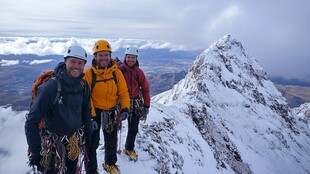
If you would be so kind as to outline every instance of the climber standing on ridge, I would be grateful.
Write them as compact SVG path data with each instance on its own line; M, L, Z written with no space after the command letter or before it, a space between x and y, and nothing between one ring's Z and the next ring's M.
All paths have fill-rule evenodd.
M96 151L99 145L100 135L100 127L102 127L104 138L105 156L105 160L103 167L108 173L115 174L119 174L120 170L116 164L117 160L117 137L118 123L128 118L129 114L130 101L126 82L122 73L117 67L116 62L111 57L111 53L112 53L110 44L105 40L98 40L93 47L93 59L91 64L91 68L85 70L85 78L91 89L92 120L94 132L92 136L92 144L88 150L90 161L85 167L87 174L91 174L98 173ZM118 107L118 103L120 104L120 108Z
M134 47L127 47L125 51L124 63L119 66L119 69L122 71L125 78L130 96L131 105L130 108L130 115L128 119L128 130L125 147L124 152L132 160L136 161L138 157L137 153L134 149L134 145L137 133L138 133L138 125L140 120L146 120L147 116L149 112L150 102L150 90L147 78L145 76L144 72L139 67L139 63L137 59L139 55L139 50Z
M33 172L35 172L35 165L38 171L51 174L58 173L81 173L81 167L78 163L80 154L83 150L84 144L89 145L91 140L90 137L92 133L91 119L90 90L85 80L83 80L84 73L83 72L87 59L87 53L81 46L70 46L67 50L64 56L64 62L60 62L56 67L53 73L54 77L43 82L36 88L37 96L33 98L29 113L26 115L25 128L25 133L28 145L28 149L29 165L33 167ZM38 127L41 122L42 126Z

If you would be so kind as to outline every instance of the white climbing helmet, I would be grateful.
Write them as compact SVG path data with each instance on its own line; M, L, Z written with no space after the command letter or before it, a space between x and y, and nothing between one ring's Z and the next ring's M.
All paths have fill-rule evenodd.
M81 59L87 61L87 53L83 47L75 45L71 46L70 46L65 53L64 58L65 59L69 57L73 57Z
M125 55L129 54L130 55L134 55L138 57L138 49L135 47L129 47L125 49Z

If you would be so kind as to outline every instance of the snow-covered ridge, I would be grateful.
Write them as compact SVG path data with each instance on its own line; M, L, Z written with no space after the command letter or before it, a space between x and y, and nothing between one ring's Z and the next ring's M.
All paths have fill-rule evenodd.
M306 124L299 121L290 111L285 99L268 78L267 74L254 58L248 55L240 42L234 39L230 35L226 35L203 52L195 60L186 77L170 90L156 96L151 99L165 105L179 108L196 126L202 136L209 145L214 156L208 158L214 158L217 162L217 167L220 171L230 169L237 173L310 173L310 168L308 165L310 161L308 157L310 154L310 134Z
M133 173L137 174L154 173L173 173L196 174L215 173L227 174L236 173L240 174L251 173L260 174L273 173L289 174L293 173L304 174L310 174L310 134L309 124L289 110L285 99L268 78L267 74L254 58L248 55L240 42L230 36L226 35L203 52L197 57L185 78L168 91L153 97L147 121L140 124L135 149L140 157L137 162L129 161L124 154L118 155L118 164L122 173ZM26 173L26 155L21 155L17 161L14 148L25 151L25 138L14 139L10 137L24 137L22 129L9 136L14 127L23 128L24 112L14 124L6 117L8 110L0 107L0 127L2 135L6 134L5 141L0 141L0 173L16 173L16 169L6 166L16 166L16 161L20 162L22 173ZM124 148L128 122L124 122L121 137L121 148ZM98 149L98 165L104 162L104 151ZM12 144L24 147L9 147ZM98 172L102 173L104 169L100 168Z
M298 116L306 121L309 121L310 119L310 103L305 103L300 106L295 108L293 108L293 112Z

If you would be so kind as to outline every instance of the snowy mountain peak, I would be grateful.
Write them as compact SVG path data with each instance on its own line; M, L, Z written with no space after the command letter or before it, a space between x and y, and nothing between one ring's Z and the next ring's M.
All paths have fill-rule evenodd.
M172 89L174 95L170 95L171 98L164 98L160 100L164 103L168 103L182 97L183 94L192 93L196 93L199 91L209 95L218 94L218 92L210 93L211 89L218 91L222 89L229 92L233 91L239 93L244 96L259 103L266 104L266 100L269 96L263 96L263 91L258 91L266 88L274 94L281 104L285 105L286 103L285 99L281 95L274 86L268 79L267 74L254 58L247 55L241 43L234 39L230 35L226 35L214 44L213 44L199 55L194 62L187 75L181 82ZM219 102L224 98L216 97L213 98Z
M141 122L135 145L135 149L139 155L138 162L131 162L125 154L118 154L118 164L122 173L151 174L159 173L202 174L207 173L236 174L274 174L278 173L289 174L293 173L304 174L310 174L310 122L297 118L296 113L302 118L308 118L304 115L309 112L309 105L305 105L294 112L291 112L284 98L268 78L266 73L254 58L248 55L240 42L230 36L226 35L200 54L194 62L185 78L168 91L153 97L150 110L146 122ZM23 129L25 113L18 113L15 117L10 115L9 108L0 107L0 134L2 138L0 144L0 169L0 173L26 173L27 159L26 155L21 157L21 151L26 151L27 147ZM127 135L128 122L125 121L119 134L118 149L125 147L125 139ZM97 152L99 167L104 161L104 150L100 147ZM16 159L23 162L18 166L26 166L21 169L12 166L16 166ZM101 133L101 145L104 138ZM103 169L99 168L101 174ZM20 148L20 144L24 147Z
M186 118L195 125L201 136L208 144L213 154L212 158L216 160L216 166L221 172L225 171L237 173L309 173L310 171L308 164L310 160L306 155L310 155L310 133L305 124L296 119L289 109L285 99L269 79L265 71L254 58L248 55L240 42L228 35L225 36L205 50L197 57L185 78L178 83L170 90L156 96L151 99L163 105L178 108L183 115L179 113L175 120ZM293 162L289 162L280 159L289 159Z

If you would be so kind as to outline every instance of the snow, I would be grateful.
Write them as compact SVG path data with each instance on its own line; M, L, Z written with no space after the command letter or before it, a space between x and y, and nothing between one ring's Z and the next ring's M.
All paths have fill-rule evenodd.
M286 100L275 87L273 83L269 80L266 73L254 58L248 56L240 43L234 39L227 35L207 49L197 57L185 78L170 90L152 98L154 101L169 106L175 106L184 109L184 105L188 105L191 112L195 111L193 118L202 120L196 124L201 127L200 133L206 136L206 141L210 140L219 139L211 149L212 149L220 154L225 153L229 154L224 157L216 157L221 164L224 161L234 168L235 172L247 170L250 173L309 173L309 166L306 164L310 162L308 157L310 148L309 143L309 129L304 129L305 124L301 122L289 111ZM242 163L236 159L230 159L230 152L236 152L242 157ZM229 145L230 148L226 148L224 144ZM221 138L225 139L224 143ZM207 123L203 119L207 119Z
M185 78L183 79L170 90L153 97L147 121L140 124L135 148L139 156L138 162L129 161L127 157L123 154L118 155L118 164L122 173L202 173L220 173L224 174L237 173L253 173L257 174L274 173L288 174L292 173L305 174L310 173L310 139L309 124L303 114L310 110L307 104L302 109L291 111L288 107L285 99L269 79L265 71L253 57L248 56L240 42L227 35L207 49L197 57ZM24 173L28 170L26 152L27 147L23 129L26 111L22 112L12 111L11 107L0 107L0 134L1 138L0 147L0 173ZM124 121L121 136L121 150L123 150L127 132L127 122ZM104 151L98 148L98 162L100 173L104 173L101 165L104 161ZM15 168L17 160L20 168ZM104 144L103 137L100 144Z

